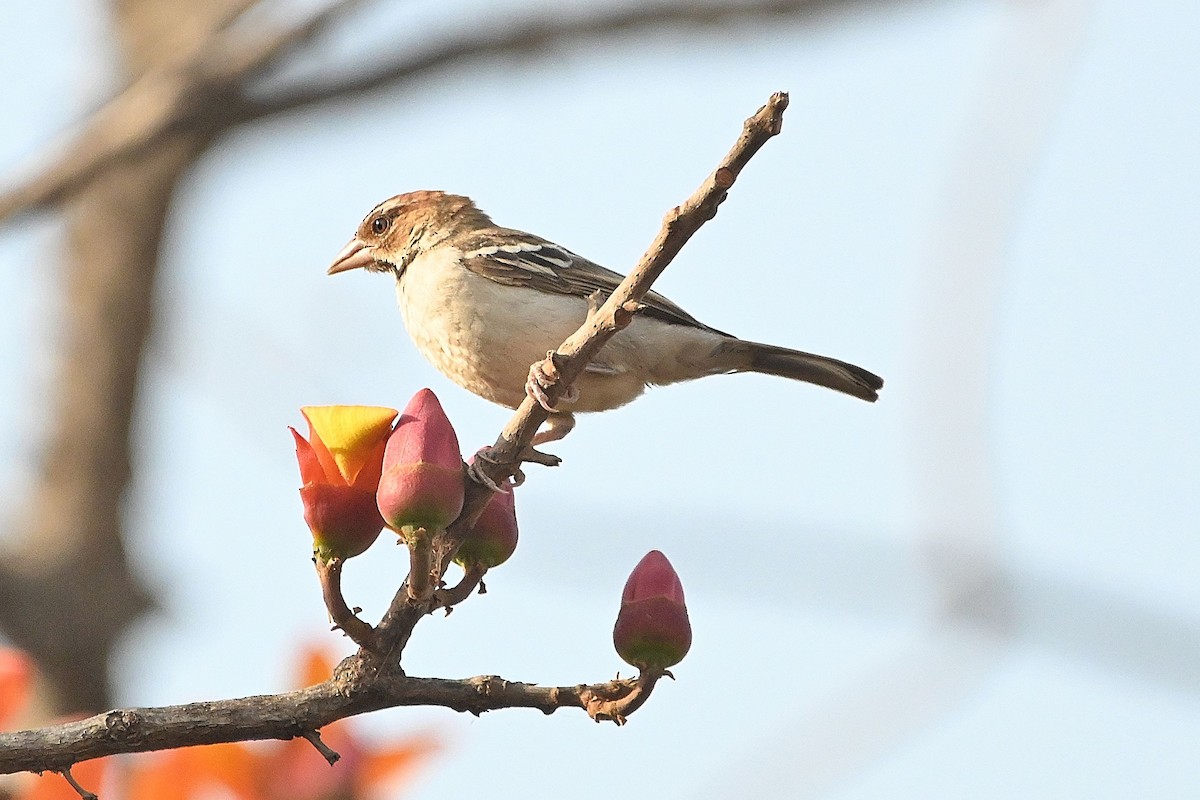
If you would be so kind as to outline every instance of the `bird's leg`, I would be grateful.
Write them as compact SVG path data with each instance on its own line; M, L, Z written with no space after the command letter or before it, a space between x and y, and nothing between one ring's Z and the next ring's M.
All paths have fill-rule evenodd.
M553 413L556 409L556 403L552 401L547 392L556 386L560 378L560 374L555 359L555 351L549 351L546 358L531 365L525 389L527 394L534 399L547 411ZM559 398L558 402L572 403L578 399L579 395L577 388L572 384L564 390Z
M575 426L576 422L573 414L568 412L552 412L548 418L544 429L535 434L532 440L532 445L540 445L549 442L561 440L571 432Z

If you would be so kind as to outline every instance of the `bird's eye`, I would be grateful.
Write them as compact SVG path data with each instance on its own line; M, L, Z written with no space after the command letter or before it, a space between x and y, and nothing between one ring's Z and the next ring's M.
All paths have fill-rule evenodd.
M390 224L390 220L387 217L381 216L374 219L371 224L371 229L375 234L380 235L384 233L388 228Z

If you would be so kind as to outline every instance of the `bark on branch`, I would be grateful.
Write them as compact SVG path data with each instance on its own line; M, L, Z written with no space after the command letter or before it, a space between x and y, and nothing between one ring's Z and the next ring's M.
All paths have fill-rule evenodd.
M608 681L591 685L548 687L509 681L497 676L480 676L460 680L408 677L394 671L385 677L364 667L364 660L355 655L343 662L332 679L302 690L279 694L151 708L117 709L74 722L43 728L0 734L0 773L62 771L78 762L121 753L145 752L190 746L255 740L303 738L334 721L381 709L406 706L438 706L475 714L506 708L531 708L550 714L560 708L581 708L597 719L613 719L615 705L624 700L642 700L653 685L650 677Z

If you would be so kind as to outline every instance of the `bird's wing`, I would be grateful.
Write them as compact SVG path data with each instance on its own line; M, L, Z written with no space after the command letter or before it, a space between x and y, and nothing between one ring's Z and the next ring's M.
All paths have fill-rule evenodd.
M517 231L499 229L479 233L460 243L466 268L483 277L505 285L522 286L548 293L587 297L598 290L606 297L614 291L624 276L596 264L564 248L532 235ZM651 290L643 299L641 313L671 323L700 328L728 336L723 332L702 323L670 300Z

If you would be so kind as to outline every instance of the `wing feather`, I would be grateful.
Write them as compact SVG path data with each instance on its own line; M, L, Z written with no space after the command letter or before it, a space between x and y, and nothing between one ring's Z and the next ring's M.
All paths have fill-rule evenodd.
M498 229L483 232L462 244L465 267L480 276L504 285L522 286L548 293L587 297L597 290L609 296L625 276L600 266L566 249L530 234L512 230ZM652 291L644 298L641 313L671 323L704 329L728 336L723 332L704 324L662 295Z

